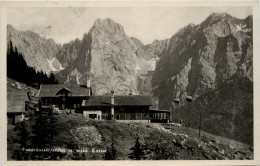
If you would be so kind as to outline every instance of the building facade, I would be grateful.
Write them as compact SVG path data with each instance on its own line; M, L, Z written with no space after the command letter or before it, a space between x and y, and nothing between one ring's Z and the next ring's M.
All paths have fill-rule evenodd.
M75 85L69 84L71 85L59 84L48 84L44 85L41 85L39 92L39 103L43 106L52 106L56 109L64 111L67 110L71 110L76 111L80 109L81 107L82 101L91 95L91 91L90 87L79 85Z
M152 101L151 96L134 95L124 96L116 96L110 95L112 96L91 96L87 99L83 101L82 106L82 114L88 119L107 120L116 119L114 120L134 121L132 120L143 122L148 122L149 120L149 109L151 105L152 107Z
M97 96L93 96L91 92L91 88L89 86L75 85L58 84L54 85L48 84L50 85L41 85L39 93L40 102L42 106L51 106L58 110L65 112L72 112L79 113L86 117L86 119L105 120L130 121L140 122L144 122L167 123L169 120L169 112L165 111L153 110L149 110L152 105L152 96L136 95L130 95L120 96L114 95L114 91L109 95Z

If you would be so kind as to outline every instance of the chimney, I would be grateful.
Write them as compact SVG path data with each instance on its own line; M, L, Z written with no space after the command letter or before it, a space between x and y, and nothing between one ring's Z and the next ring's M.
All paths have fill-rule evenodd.
M131 89L130 88L129 96L133 95L133 93Z
M89 89L89 93L88 96L92 95L91 82L90 75L87 75L87 88Z
M111 94L112 92L111 99L111 120L115 119L114 118L114 92L112 89Z
M91 82L89 78L87 81L87 88L91 88L90 87Z

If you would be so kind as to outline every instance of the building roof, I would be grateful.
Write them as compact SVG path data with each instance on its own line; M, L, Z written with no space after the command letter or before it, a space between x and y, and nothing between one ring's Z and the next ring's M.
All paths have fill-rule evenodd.
M38 99L39 101L38 97L36 97L30 96L30 101L34 103L38 103Z
M39 97L56 97L60 96L56 94L62 89L66 89L70 91L69 96L88 96L90 91L90 89L85 86L74 84L42 84L39 91Z
M171 112L168 110L161 110L155 109L151 109L148 111L155 112Z
M132 95L130 96L114 96L114 105L117 106L151 106L152 104L152 100L151 96L136 95ZM111 106L111 96L89 96L88 100L83 100L82 105L83 106Z
M25 101L29 101L28 95L26 91L22 89L20 91L19 89L8 86L7 89L7 113L18 113L25 112Z

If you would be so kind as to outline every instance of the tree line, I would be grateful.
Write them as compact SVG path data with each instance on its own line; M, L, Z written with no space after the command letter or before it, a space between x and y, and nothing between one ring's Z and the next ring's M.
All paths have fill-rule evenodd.
M22 53L20 52L19 51L16 46L13 46L13 44L11 40L8 42L7 51L7 77L8 77L31 86L38 87L42 84L58 84L58 82L55 77L53 73L49 74L51 75L49 76L45 73L42 71L37 71L32 67L28 66L24 58Z

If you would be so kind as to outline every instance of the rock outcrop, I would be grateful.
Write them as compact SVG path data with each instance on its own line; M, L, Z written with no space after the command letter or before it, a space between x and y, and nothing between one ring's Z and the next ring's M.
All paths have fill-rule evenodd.
M57 54L56 56L57 58L60 62L64 68L66 68L72 64L77 57L82 43L82 41L78 39L71 41L70 43L64 44L60 50Z
M82 41L76 41L68 44L68 50L60 51L64 55L57 55L58 58L64 66L69 66L57 75L57 78L65 82L84 84L86 83L87 79L91 79L93 93L97 95L108 93L113 89L118 94L127 94L131 92L135 94L139 94L138 85L139 75L144 75L148 74L148 71L154 69L154 65L145 59L146 55L142 48L142 44L136 44L136 41L130 38L126 35L122 26L110 19L97 19L88 33L84 35ZM74 49L77 45L78 51L69 51ZM68 57L66 61L64 57ZM71 55L70 52L74 52ZM78 42L78 44L74 43Z
M249 77L252 81L252 17L250 16L243 20L237 19L227 14L220 14L213 13L205 21L198 25L190 24L182 29L173 36L172 36L166 49L160 56L161 57L156 67L152 82L153 94L159 98L159 107L163 109L169 109L172 105L174 99L180 99L181 105L185 104L185 100L186 96L191 96L195 99L206 92L213 90L222 85L225 81L236 73Z

